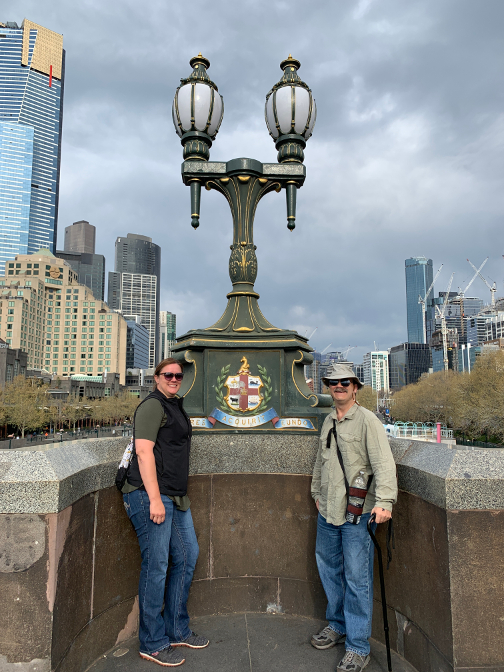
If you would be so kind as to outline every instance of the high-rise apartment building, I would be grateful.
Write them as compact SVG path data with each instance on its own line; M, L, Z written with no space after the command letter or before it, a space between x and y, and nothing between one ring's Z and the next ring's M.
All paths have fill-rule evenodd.
M96 227L83 220L65 228L65 250L56 252L58 257L66 260L77 274L79 283L88 286L97 299L104 300L105 276L105 256L95 254L95 247Z
M110 310L104 302L95 299L89 288L78 284L77 275L65 261L57 258L47 249L31 255L18 255L11 261L6 262L7 275L0 278L0 336L11 348L20 348L28 353L28 369L45 368L48 372L63 377L69 377L76 374L99 375L106 371L120 374L120 383L125 385L127 324L121 315Z
M398 390L404 386L417 382L423 373L427 373L432 366L432 360L431 349L428 344L418 343L411 343L405 342L390 349L389 363L390 371L390 386L392 390Z
M134 320L128 320L127 325L126 367L127 372L133 369L147 369L149 361L149 334L147 330L141 323L138 317Z
M64 243L64 251L67 252L94 254L95 252L96 227L92 225L87 221L81 220L65 228Z
M0 23L0 273L4 272L4 263L18 254L30 254L47 247L51 252L55 251L57 230L65 58L63 36L25 19L20 27L14 22Z
M432 293L426 304L426 325L427 339L424 333L422 307L419 301L419 297L424 299L428 290L432 283L433 279L433 271L432 260L424 257L416 257L405 260L406 292L407 316L407 326L408 342L413 343L421 343L428 342L432 331L433 308L430 300Z
M159 344L158 357L160 362L166 358L171 357L172 353L172 348L175 344L176 340L176 315L168 311L160 311L159 320Z
M141 235L128 233L126 237L117 238L115 248L115 272L109 272L108 289L108 304L112 309L120 311L126 319L135 319L137 315L149 333L149 368L155 367L159 360L158 353L160 278L161 248L152 242L151 238Z
M363 368L364 378L362 381L367 386L372 387L372 390L388 392L390 388L389 381L389 355L388 351L374 351L365 354L363 358Z

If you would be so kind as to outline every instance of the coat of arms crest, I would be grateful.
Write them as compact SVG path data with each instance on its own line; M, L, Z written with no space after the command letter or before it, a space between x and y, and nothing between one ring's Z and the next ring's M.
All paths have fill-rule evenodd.
M218 400L222 409L237 414L263 410L271 397L271 380L267 374L266 369L258 365L259 375L251 375L250 368L246 357L241 358L241 367L235 375L228 376L230 364L223 368L217 382L216 391ZM227 394L223 394L223 387L227 388Z

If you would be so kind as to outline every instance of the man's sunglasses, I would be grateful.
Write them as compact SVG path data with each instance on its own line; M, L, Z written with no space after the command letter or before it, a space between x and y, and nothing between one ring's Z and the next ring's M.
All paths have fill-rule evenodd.
M352 383L351 379L335 380L331 379L327 381L329 386L336 386L340 383L344 388L349 387Z
M178 373L168 372L162 372L160 375L164 376L165 380L170 381L174 378L178 382L182 381L184 376L183 372Z

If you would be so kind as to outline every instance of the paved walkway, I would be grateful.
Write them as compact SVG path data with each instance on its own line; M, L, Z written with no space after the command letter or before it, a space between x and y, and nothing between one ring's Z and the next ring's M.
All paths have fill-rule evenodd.
M187 660L179 669L189 672L334 672L344 652L343 646L324 651L318 651L309 644L311 634L318 631L323 625L320 621L299 617L250 613L195 618L191 620L191 626L197 633L207 635L211 641L210 646L203 650L182 649ZM149 661L142 660L138 654L138 640L134 638L117 646L91 666L87 672L152 672L163 669ZM384 646L372 640L372 659L365 672L387 672L386 652ZM396 654L392 653L393 672L415 672L414 668Z

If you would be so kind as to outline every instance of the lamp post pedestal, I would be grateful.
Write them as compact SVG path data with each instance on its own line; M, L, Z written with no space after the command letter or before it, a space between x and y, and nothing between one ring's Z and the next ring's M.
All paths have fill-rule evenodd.
M279 192L282 188L295 190L303 185L306 171L301 163L264 164L252 159L241 158L226 162L185 161L181 168L185 185L215 189L224 195L230 206L233 219L233 240L228 268L233 289L227 295L228 303L222 316L215 324L204 329L192 330L178 338L173 350L174 357L184 362L186 375L180 393L184 398L185 407L193 422L195 431L273 431L318 432L331 403L330 395L315 395L307 386L303 367L313 361L312 349L306 339L296 332L276 327L265 318L258 305L259 296L254 289L257 272L256 247L253 240L253 222L257 205L263 196L273 191ZM291 217L295 219L295 191L291 198ZM199 206L191 215L199 218Z

